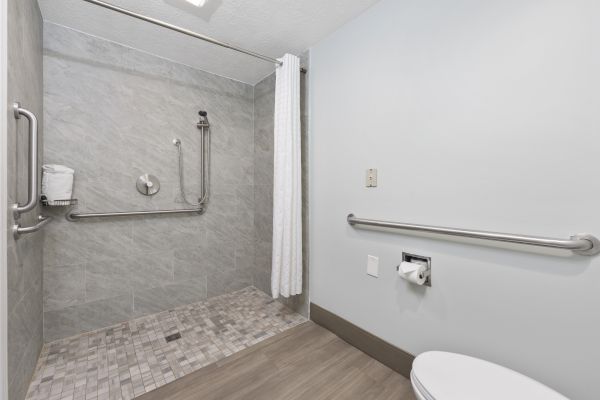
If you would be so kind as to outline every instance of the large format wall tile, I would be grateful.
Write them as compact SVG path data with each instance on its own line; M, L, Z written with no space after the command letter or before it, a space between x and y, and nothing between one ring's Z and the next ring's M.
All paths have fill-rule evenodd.
M8 324L8 384L9 400L23 400L43 342L42 317L43 292L42 287L42 251L43 231L14 240L11 232L7 232ZM43 147L43 120L42 19L36 0L8 0L8 53L8 76L7 99L9 105L16 101L20 102L22 106L36 114L40 123L38 146ZM25 118L15 119L11 114L8 119L7 134L7 190L8 204L4 204L8 217L8 226L12 227L14 223L11 207L16 200L22 204L27 200L28 180L28 123ZM34 225L40 209L36 209L21 216L19 223L24 226Z
M190 215L69 222L62 217L66 210L52 211L58 220L48 227L44 246L46 279L45 314L46 340L52 340L150 313L158 312L252 284L254 261L254 140L253 121L254 87L200 71L50 23L45 23L44 57L46 78L44 89L46 127L45 162L65 164L75 169L74 196L78 198L80 211L118 211L150 209L189 208L180 195L178 171L178 152L172 142L175 137L182 141L186 196L193 202L199 197L200 151L200 132L196 126L199 110L207 110L212 127L211 199L205 215ZM134 181L143 173L155 174L161 181L161 190L156 196L146 197L137 192ZM12 278L17 286L22 278L16 273Z

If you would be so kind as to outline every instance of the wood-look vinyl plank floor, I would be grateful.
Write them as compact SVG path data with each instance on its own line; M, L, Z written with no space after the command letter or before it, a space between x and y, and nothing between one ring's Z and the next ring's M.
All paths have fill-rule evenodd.
M409 380L400 375L347 343L329 331L311 322L307 322L272 338L139 397L138 400L347 400L415 400Z

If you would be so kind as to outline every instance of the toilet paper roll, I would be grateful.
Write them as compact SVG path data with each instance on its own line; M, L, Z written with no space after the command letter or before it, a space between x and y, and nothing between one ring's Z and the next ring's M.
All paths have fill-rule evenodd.
M409 282L419 285L424 285L427 279L427 267L423 265L415 263L406 262L402 262L398 270L399 276Z

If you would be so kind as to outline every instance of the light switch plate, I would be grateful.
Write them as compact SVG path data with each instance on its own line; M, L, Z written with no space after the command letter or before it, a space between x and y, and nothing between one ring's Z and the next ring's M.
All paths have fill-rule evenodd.
M378 265L379 261L378 257L370 255L368 255L367 270L367 274L374 277L378 277Z
M366 176L366 187L370 188L371 187L377 187L377 169L371 168L373 169L367 169Z

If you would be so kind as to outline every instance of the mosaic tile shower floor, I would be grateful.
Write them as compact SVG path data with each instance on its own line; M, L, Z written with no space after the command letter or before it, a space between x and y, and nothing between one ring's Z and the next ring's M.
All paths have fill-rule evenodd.
M304 317L295 313L256 288L250 287L242 290L171 310L129 321L100 330L56 341L45 345L41 353L26 399L31 400L102 400L131 399L161 386L306 321ZM166 336L180 334L182 338L169 342L165 341Z

